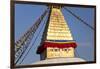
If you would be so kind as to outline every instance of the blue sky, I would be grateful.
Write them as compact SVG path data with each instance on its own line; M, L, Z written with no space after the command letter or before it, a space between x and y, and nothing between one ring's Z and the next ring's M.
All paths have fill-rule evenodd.
M62 12L65 18L65 20L66 20L71 31L74 39L78 45L75 51L77 50L78 56L76 53L76 57L79 57L84 59L88 61L93 61L94 57L93 52L94 54L94 31L92 30L81 22L81 21L78 20L68 12L66 10L62 9ZM27 31L28 28L30 28L44 11L47 7L42 5L37 5L21 4L16 4L15 7L15 41L19 39L25 31ZM41 42L42 35L43 33L44 27L42 27L43 23L46 23L47 17L47 15L41 23L35 34L33 39L29 47L28 46L28 50L31 45L32 47L33 46L29 53L26 57L24 61L23 60L22 64L31 64L35 62L40 60L40 56L37 54L36 53L37 47L38 47L40 42ZM93 27L94 25L94 8L85 8L69 7L65 6L77 15L79 16L90 25ZM33 43L36 36L38 35L39 31L41 31L41 32L38 37L34 44L32 45L32 43ZM28 51L27 49L26 53ZM20 59L19 63L21 61ZM25 55L24 53L23 56Z

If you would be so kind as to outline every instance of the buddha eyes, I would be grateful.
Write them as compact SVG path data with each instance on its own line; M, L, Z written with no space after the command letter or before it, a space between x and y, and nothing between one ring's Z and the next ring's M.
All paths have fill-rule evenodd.
M54 52L63 51L69 52L71 50L69 49L50 49L50 51L56 51Z

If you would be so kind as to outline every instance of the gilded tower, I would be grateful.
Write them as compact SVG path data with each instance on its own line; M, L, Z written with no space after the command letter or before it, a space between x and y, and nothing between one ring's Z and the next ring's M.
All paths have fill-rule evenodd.
M75 49L77 45L75 41L74 41L70 30L68 26L67 22L64 17L61 11L61 7L59 6L52 6L51 8L51 12L49 22L48 29L47 27L46 35L45 39L40 47L38 48L37 53L40 54L41 58L41 60L53 58L63 58L61 57L65 58L70 57L75 57L74 49Z

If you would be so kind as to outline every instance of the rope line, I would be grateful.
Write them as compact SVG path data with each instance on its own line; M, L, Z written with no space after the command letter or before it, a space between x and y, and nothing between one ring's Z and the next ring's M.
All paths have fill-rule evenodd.
M18 57L16 58L15 64L17 64L20 59L28 47L28 46L22 47L21 52L20 51L17 54ZM47 13L48 11L48 7L45 11L41 16L37 22L39 22L39 24L36 24L36 26L35 27L40 24L40 23L43 19ZM31 42L30 39L32 39L33 37L31 34L29 39L27 40L29 42L28 45L29 45L30 42ZM27 32L27 33L30 33L30 32ZM34 30L34 28L33 29ZM24 49L24 48L26 48ZM22 53L20 54L20 53ZM34 27L34 26L33 26ZM36 30L37 30L37 29ZM15 54L16 55L16 54Z
M41 31L45 25L46 23L46 22L43 24L42 25L41 29L40 29L38 34L35 39L28 51L23 58L19 64L21 64L27 56L30 51L34 45L36 41L37 40L39 35L40 35Z
M64 7L65 10L67 11L79 20L87 26L93 30L95 29L86 22L78 16L68 9Z

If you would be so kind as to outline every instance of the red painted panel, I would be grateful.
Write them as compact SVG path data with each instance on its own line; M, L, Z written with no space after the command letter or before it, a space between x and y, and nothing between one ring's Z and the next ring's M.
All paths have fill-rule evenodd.
M41 53L42 52L48 47L49 47L56 48L54 47L59 48L67 48L71 47L76 48L77 44L75 42L65 43L60 43L48 42L44 42L43 45L38 48L37 53Z

